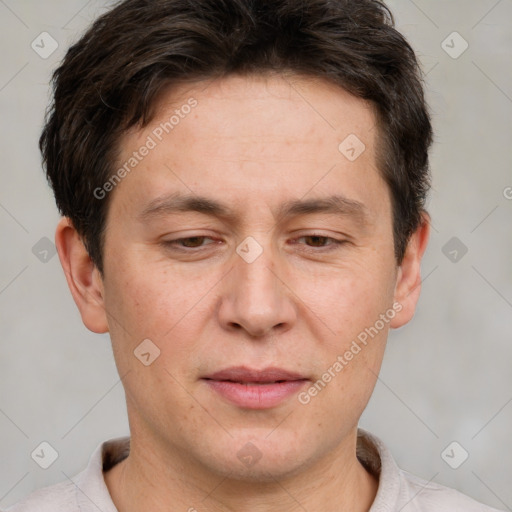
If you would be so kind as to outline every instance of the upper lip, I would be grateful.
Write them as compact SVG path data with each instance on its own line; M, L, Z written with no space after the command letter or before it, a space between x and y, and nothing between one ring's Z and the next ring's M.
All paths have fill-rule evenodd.
M228 368L222 370L208 375L203 378L211 380L241 382L266 382L287 381L306 380L306 377L297 373L274 367L269 367L261 370L253 369L241 366Z

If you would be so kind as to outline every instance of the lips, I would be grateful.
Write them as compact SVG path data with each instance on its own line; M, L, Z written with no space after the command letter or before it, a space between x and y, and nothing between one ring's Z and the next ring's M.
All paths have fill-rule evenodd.
M216 372L204 378L211 380L227 381L250 384L250 383L259 384L271 383L287 381L305 380L307 378L297 373L293 373L279 368L268 368L261 370L256 370L243 367L233 367Z
M310 380L301 374L277 368L268 368L261 370L252 369L245 367L233 367L210 374L202 379L210 389L231 403L243 408L254 409L264 409L274 407L280 404L303 387Z

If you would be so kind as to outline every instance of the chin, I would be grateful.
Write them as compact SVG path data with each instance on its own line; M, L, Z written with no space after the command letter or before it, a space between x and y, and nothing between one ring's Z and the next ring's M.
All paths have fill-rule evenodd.
M245 435L242 440L233 438L217 457L211 452L212 457L203 462L210 467L211 471L231 480L250 483L269 483L289 478L304 471L307 467L313 464L316 458L314 453L303 453L297 445L286 444L285 440L277 438L273 442L252 435L252 440ZM308 448L310 452L312 447L310 443Z
M224 465L215 464L215 472L230 480L250 484L259 483L263 484L270 483L274 483L278 480L281 481L294 476L304 470L304 464L300 464L297 460L279 460L277 459L264 461L263 457L258 462L251 466L246 466L238 461L226 460Z

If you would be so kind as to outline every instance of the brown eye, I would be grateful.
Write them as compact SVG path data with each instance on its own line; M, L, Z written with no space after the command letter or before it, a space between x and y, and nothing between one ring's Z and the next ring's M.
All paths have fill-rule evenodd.
M193 237L189 237L172 240L166 241L164 243L165 246L173 249L180 250L195 249L199 249L213 244L211 243L202 243L206 240L213 240L209 237L205 236L195 236Z
M325 247L325 244L322 242L325 242L329 240L333 240L334 239L325 236L309 235L303 237L308 243L314 247Z
M322 250L325 252L335 250L345 243L345 240L338 240L324 235L314 234L309 235L305 235L296 239L300 243L301 239L304 241L307 249L312 250L317 249Z
M183 243L183 246L185 247L194 248L199 247L203 244L200 242L203 242L206 237L202 237L198 236L200 237L191 237L178 240L177 242Z

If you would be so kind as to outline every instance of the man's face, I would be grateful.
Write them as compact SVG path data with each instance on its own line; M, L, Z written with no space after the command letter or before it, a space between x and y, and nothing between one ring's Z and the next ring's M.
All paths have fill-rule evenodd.
M358 420L371 395L382 359L389 327L400 323L395 294L398 273L394 256L390 194L376 167L376 133L374 113L366 103L327 83L298 78L268 77L233 77L169 92L160 101L156 118L145 129L128 133L122 140L117 170L144 145L151 147L113 191L108 215L104 254L103 298L117 364L125 388L132 436L142 445L174 458L180 457L216 473L266 479L289 475L350 448ZM222 206L222 212L197 201L195 210L174 208L176 200L201 197ZM297 201L311 203L309 208L287 208ZM162 127L175 114L171 129Z

